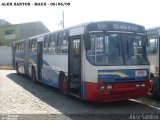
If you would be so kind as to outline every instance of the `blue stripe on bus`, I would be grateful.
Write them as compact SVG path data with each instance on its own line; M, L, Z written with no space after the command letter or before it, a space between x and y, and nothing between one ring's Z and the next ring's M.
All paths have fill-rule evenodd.
M108 79L100 79L105 83L124 83L128 82L126 83L131 82L144 82L144 78L142 79L130 79L132 78L125 79L121 78L123 79L110 79L106 78Z
M58 81L56 80L50 80L52 79L47 80L43 79L41 82L54 87L58 88Z
M137 69L123 69L119 70L98 70L98 79L106 83L117 83L122 82L120 83L129 82L143 82L144 80L144 76L140 77L142 76L138 77L140 76L135 76L135 72ZM145 69L140 69L142 70L146 70L147 72L147 76L149 75L149 71Z

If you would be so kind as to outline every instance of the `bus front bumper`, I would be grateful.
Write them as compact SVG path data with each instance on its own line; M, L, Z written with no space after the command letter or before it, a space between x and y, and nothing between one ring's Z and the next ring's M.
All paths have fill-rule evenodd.
M145 82L127 83L109 84L95 83L91 83L87 82L86 85L86 97L87 101L95 101L102 102L124 100L136 98L142 97L146 95L148 91L149 86L149 82Z

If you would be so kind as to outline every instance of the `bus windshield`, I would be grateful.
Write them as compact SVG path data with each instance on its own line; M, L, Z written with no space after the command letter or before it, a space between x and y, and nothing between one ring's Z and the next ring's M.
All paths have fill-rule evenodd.
M91 49L89 50L87 50L87 58L89 61L90 62L95 65L143 65L148 64L148 60L147 59L145 49L146 51L145 44L145 37L141 35L133 34L112 33L106 33L108 34L102 33L94 33L90 34L91 45Z

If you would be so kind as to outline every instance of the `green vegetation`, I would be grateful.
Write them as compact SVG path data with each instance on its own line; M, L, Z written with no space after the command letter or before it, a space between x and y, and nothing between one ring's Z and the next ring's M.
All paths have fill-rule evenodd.
M1 40L0 42L0 46L4 46L2 45L8 46L12 46L12 43L18 40L11 40L13 41L9 40Z
M13 70L13 67L9 65L0 65L0 69L7 70Z

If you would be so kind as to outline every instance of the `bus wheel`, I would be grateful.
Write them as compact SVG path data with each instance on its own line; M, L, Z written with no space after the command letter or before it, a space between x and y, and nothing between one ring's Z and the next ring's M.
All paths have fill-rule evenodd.
M61 93L65 95L69 94L68 93L68 81L66 76L64 72L60 72L59 79L59 88Z
M151 80L150 81L150 87L148 91L148 96L153 98L156 97L156 87L155 80L153 79Z
M32 80L34 83L38 83L36 76L36 73L35 68L32 68Z

